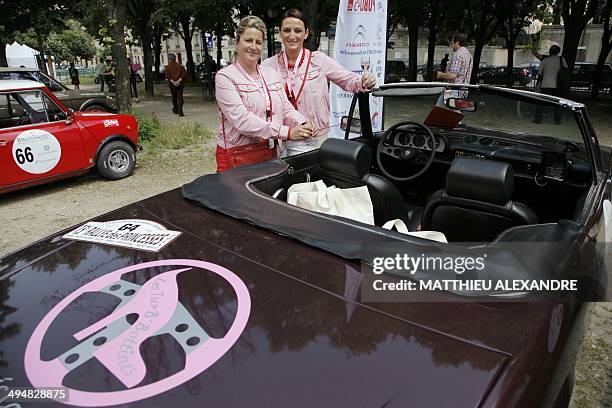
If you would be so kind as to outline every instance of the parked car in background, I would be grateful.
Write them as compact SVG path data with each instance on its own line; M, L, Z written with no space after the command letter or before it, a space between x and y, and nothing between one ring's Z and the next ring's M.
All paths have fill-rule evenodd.
M404 82L408 80L408 70L407 61L399 59L395 59L391 60L387 60L386 62L385 83L389 83Z
M507 67L503 66L481 71L477 76L477 82L480 84L506 85ZM528 68L514 67L512 69L512 78L514 86L524 86L530 83L531 77Z
M92 111L115 112L116 108L115 100L113 95L108 93L96 91L70 89L50 76L39 70L34 68L0 67L0 80L33 80L44 84L65 106L76 111Z
M479 73L493 69L499 67L485 62L480 62L478 71ZM417 72L420 80L425 80L425 75L427 71L427 64L423 64L418 66ZM434 80L436 80L435 73L440 70L440 63L434 63L433 66Z
M595 70L597 65L596 63L578 62L575 63L572 76L570 80L570 87L591 88L594 81ZM601 85L601 89L609 92L612 85L612 64L605 64L602 66Z
M93 167L97 167L100 174L109 179L120 179L131 175L135 167L136 161L135 153L138 141L138 125L134 116L103 113L72 112L47 88L42 83L26 80L0 80L0 161L2 168L0 175L0 193L23 188L86 173Z
M536 79L540 64L540 61L530 61L532 62L527 62L517 65L517 67L522 68L524 68L528 70L531 77L531 79Z

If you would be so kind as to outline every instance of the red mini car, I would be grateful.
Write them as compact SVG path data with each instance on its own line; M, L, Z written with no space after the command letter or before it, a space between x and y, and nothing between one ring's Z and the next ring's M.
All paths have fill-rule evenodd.
M71 112L42 83L22 80L0 81L0 193L87 173L91 167L96 166L101 175L109 179L120 179L132 175L136 162L135 152L138 140L138 125L135 117L131 115L100 113Z

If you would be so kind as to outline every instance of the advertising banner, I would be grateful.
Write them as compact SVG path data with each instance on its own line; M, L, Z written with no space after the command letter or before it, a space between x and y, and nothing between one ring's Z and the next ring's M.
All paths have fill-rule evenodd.
M347 69L359 74L369 72L375 75L378 86L384 82L386 47L387 0L340 0L336 29L333 59ZM353 94L345 91L332 83L330 87L330 137L343 137L344 133L338 125L342 117L348 114ZM381 130L382 104L380 98L370 98L370 111L374 131Z

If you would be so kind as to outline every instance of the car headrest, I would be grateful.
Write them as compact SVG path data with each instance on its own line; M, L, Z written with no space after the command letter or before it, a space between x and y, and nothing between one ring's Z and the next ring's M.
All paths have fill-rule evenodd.
M460 157L454 159L446 176L446 194L450 196L459 197L494 204L504 205L511 199L514 186L514 178L512 166L507 163L491 160L480 160Z
M361 179L370 170L372 162L371 152L369 147L361 143L342 139L333 138L329 138L321 145L319 153L320 167L324 171L342 174Z

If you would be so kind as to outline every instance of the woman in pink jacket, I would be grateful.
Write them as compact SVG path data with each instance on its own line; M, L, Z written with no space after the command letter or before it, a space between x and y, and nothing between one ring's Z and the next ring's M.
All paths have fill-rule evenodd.
M310 33L302 13L296 9L290 9L281 17L279 33L283 46L283 51L276 55L262 62L262 67L271 67L278 71L284 80L283 86L288 98L295 108L311 122L316 130L315 139L291 141L283 145L286 149L282 152L282 156L297 154L318 148L327 137L329 130L329 103L328 80L346 91L355 92L365 89L370 89L376 85L376 78L369 72L361 76L346 69L323 53L318 51L312 52L304 48L304 42Z
M219 71L215 76L216 98L220 109L221 117L217 140L217 171L221 172L240 165L256 163L277 157L277 144L285 140L302 140L312 137L313 131L312 125L306 123L305 117L295 110L287 98L283 88L284 83L276 71L268 67L260 67L257 63L262 51L266 29L265 25L258 17L249 16L241 19L237 32L237 59L235 63Z

